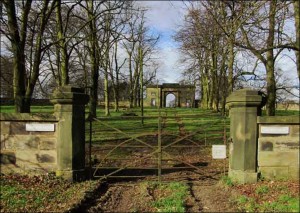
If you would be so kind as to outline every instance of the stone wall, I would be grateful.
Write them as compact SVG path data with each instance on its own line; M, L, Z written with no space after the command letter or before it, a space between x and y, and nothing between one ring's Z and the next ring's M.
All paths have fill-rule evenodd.
M283 179L287 178L292 179L299 179L299 130L299 116L275 116L273 117L258 117L257 124L258 122L258 138L258 169L262 176L269 179Z
M85 180L85 105L88 101L88 95L85 94L83 89L70 86L62 86L55 89L51 96L51 101L54 105L54 114L44 113L37 114L15 113L0 113L1 131L1 173L32 173L37 174L37 172L46 173L55 171L56 175L62 177L67 180L74 181Z
M261 109L266 101L259 92L254 90L245 88L240 90L234 91L227 99L227 106L229 110L230 124L229 170L228 175L233 181L239 183L256 183L260 174L263 178L271 179L299 179L299 136L299 116L269 116L261 117Z
M45 114L28 114L24 113L20 114L12 113L0 113L1 133L1 173L36 173L55 172L57 168L57 134L56 130L58 121L53 115L44 113Z
M46 106L51 105L50 100L51 99L38 99L32 98L31 101L31 105L34 106ZM14 100L11 98L0 98L0 104L1 106L14 105Z

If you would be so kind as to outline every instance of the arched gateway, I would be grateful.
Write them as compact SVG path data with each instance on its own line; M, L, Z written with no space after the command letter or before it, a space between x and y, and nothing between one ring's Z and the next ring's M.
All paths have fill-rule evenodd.
M146 98L144 102L144 106L150 106L155 107L159 106L162 107L166 107L166 102L167 104L166 98L169 94L173 94L175 97L175 102L173 106L176 107L195 107L195 86L193 85L181 85L177 83L165 83L161 85L151 85L147 86L146 91Z

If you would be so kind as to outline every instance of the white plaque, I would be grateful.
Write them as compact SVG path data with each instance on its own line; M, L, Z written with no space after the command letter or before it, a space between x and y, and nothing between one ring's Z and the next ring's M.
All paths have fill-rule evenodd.
M289 127L287 126L261 126L261 134L289 134Z
M50 124L34 123L27 123L26 126L26 131L34 131L49 132L54 132L55 129L54 124Z
M226 145L212 145L212 158L215 159L225 159L226 157Z

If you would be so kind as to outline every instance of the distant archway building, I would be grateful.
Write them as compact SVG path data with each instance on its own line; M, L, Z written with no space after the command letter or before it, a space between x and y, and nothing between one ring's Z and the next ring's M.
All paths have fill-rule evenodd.
M147 86L146 91L146 98L144 102L144 106L161 107L166 107L166 99L167 95L172 94L175 96L175 107L195 107L195 86L193 85L181 85L177 83L165 83L161 85L151 85Z

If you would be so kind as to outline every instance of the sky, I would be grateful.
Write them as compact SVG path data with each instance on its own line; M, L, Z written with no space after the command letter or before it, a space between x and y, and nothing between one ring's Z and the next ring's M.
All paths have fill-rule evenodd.
M160 34L160 39L157 45L159 49L158 55L159 59L160 57L161 65L158 70L157 77L160 83L175 83L179 82L182 78L183 66L179 62L180 57L179 48L179 44L175 42L172 36L175 35L177 29L184 24L184 16L187 8L186 4L182 1L137 1L137 3L143 6L148 8L148 10L145 15L146 15L146 22L151 32L156 35ZM295 83L299 85L299 83L297 80L296 70L296 66L294 62L287 57L277 60L277 66L280 66L285 73L288 73L290 79L294 79ZM286 54L293 58L294 57L292 52L285 51L285 55ZM249 65L250 69L254 66Z
M187 7L182 1L140 1L138 2L149 9L146 14L146 20L151 31L155 33L159 33L161 36L158 46L160 51L159 55L163 63L158 72L158 78L160 82L171 83L175 83L181 81L181 74L183 70L178 61L180 54L178 48L180 44L176 43L172 37L175 33L179 26L183 24L185 12ZM294 62L287 57L279 59L276 63L286 74L287 72L290 78L295 81L294 85L299 84L297 78L296 70L296 66ZM294 52L286 52L290 57L294 58ZM290 29L294 32L293 26ZM251 68L254 66L249 64Z
M172 37L180 25L183 24L185 8L184 4L180 1L142 1L138 2L149 9L146 14L146 22L150 30L154 33L160 35L160 39L158 43L159 52L159 56L161 59L161 65L158 71L158 78L161 83L174 83L178 82L181 78L181 69L178 62L180 55L178 49L179 45L176 43Z

